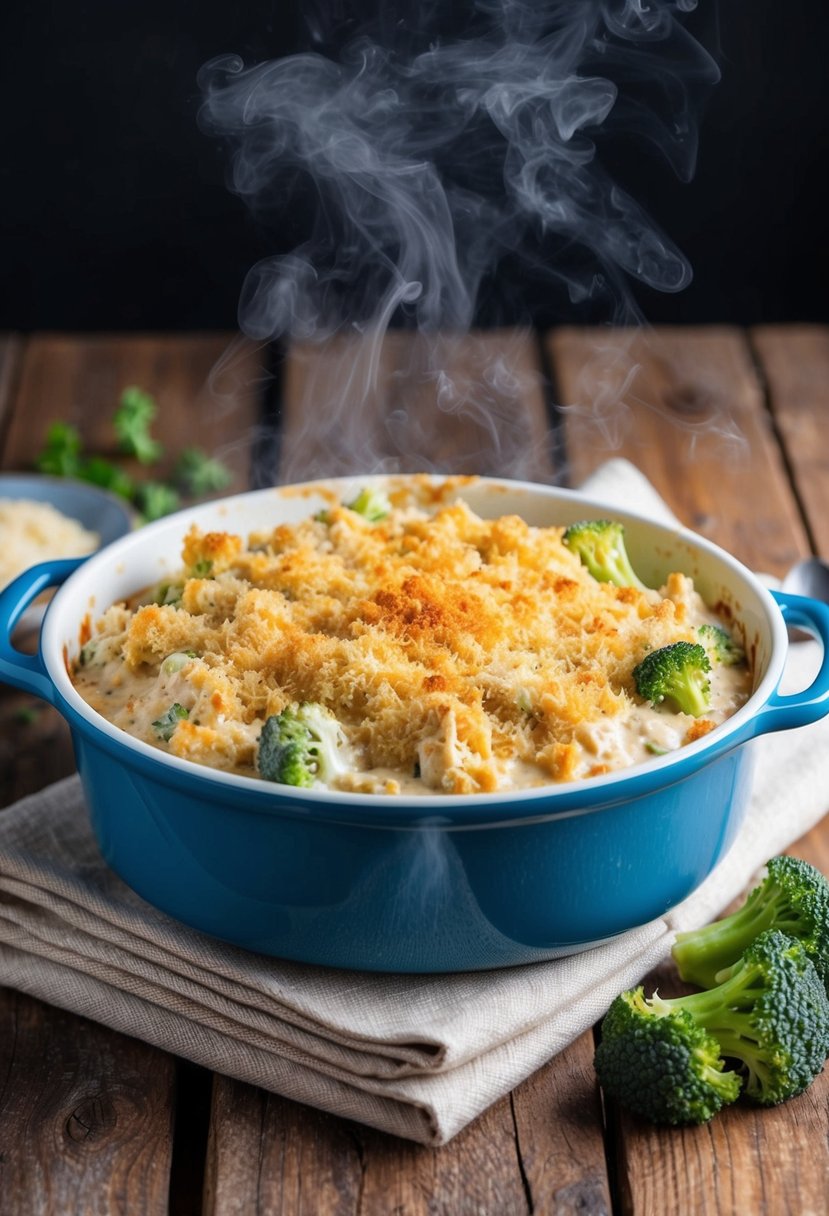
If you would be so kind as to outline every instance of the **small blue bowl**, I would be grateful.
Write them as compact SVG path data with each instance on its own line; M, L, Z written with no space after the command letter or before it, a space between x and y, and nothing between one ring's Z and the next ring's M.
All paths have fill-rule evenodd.
M101 548L129 533L133 528L134 516L125 502L114 495L92 484L37 473L0 473L0 499L27 500L49 504L65 516L77 521L85 528L98 534Z

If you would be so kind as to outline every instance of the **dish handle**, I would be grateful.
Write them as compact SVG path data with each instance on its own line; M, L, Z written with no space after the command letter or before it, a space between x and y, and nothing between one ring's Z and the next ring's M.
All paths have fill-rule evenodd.
M31 603L46 589L61 585L87 559L73 558L49 561L31 567L14 579L0 594L0 680L55 704L55 692L53 683L46 670L39 647L36 654L23 653L14 646L11 639L15 626Z
M829 713L829 606L812 598L773 590L772 595L778 604L787 625L805 628L810 632L816 634L822 645L823 651L820 667L811 684L803 690L790 694L783 694L775 690L754 720L753 736L772 731L800 727L819 720Z

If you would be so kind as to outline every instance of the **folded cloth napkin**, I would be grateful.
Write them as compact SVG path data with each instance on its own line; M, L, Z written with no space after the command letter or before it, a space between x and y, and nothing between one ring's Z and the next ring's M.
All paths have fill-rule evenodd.
M427 1144L440 1145L594 1023L619 991L636 983L668 953L676 930L705 923L743 890L768 857L782 850L817 822L829 806L829 718L822 723L765 738L757 758L755 792L746 821L733 848L700 889L668 915L584 954L506 970L450 975L376 975L300 965L246 952L193 931L147 905L104 865L91 834L78 778L69 778L0 813L0 981L213 1069L348 1118ZM673 518L650 485L632 465L617 460L604 467L585 488L609 504L636 505L656 517ZM806 686L820 651L816 642L793 647L786 678L792 688Z

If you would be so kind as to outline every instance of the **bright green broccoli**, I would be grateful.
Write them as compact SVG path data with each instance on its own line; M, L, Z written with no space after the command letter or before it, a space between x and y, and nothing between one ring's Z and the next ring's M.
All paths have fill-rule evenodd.
M738 646L726 629L719 625L705 623L698 628L698 635L711 661L722 665L731 666L742 662L745 658L745 651Z
M180 721L189 717L189 710L176 702L158 719L154 721L152 725L162 740L169 742Z
M704 988L714 987L722 971L734 964L753 939L765 930L775 929L800 940L829 992L829 883L822 873L805 861L787 856L776 856L768 862L766 878L754 888L741 908L731 915L698 929L677 934L673 955L682 979Z
M602 1041L596 1053L596 1072L606 1092L633 1110L656 1122L702 1122L716 1112L718 1099L729 1102L736 1095L723 1067L725 1058L738 1063L743 1093L760 1105L774 1105L802 1093L822 1071L829 1046L829 1000L821 980L802 943L773 929L759 935L713 989L667 1000L655 994L647 1001L640 990L617 997L603 1023Z
M674 703L682 712L698 717L708 709L710 697L710 680L708 676L712 665L702 644L680 641L652 651L633 669L633 678L639 695L654 704L660 704L667 699Z
M719 1042L686 1011L676 1010L672 1016L665 1016L646 1000L641 986L616 997L602 1024L602 1039L595 1055L596 1073L605 1091L628 1109L660 1124L696 1124L708 1121L725 1105L735 1101L741 1090L741 1080L734 1071L725 1071Z
M632 567L626 550L623 525L617 521L601 519L579 521L570 525L565 531L562 538L564 544L577 555L596 580L603 582L609 582L620 587L631 587L644 590L644 584L639 580Z
M364 487L354 500L344 504L347 508L361 515L369 522L378 522L387 516L393 508L385 491L378 487Z
M258 752L258 768L261 776L268 780L301 787L310 787L317 781L326 782L345 768L340 753L343 741L342 730L336 718L322 706L312 703L302 703L295 710L289 707L267 719L260 734Z

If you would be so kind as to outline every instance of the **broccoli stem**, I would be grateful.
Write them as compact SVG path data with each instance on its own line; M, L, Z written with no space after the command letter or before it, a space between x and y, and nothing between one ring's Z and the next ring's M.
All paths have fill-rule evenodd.
M750 895L743 906L734 913L700 929L677 934L672 954L683 980L704 988L711 988L720 983L723 971L729 968L759 934L773 927L792 936L799 936L799 919L790 907L786 893L778 889L770 891L764 886L759 886Z
M656 1012L668 1014L673 1009L686 1009L695 1021L716 1037L724 1055L730 1055L746 1063L755 1059L757 1044L757 1030L754 1018L755 1006L767 990L767 980L762 968L741 959L724 970L723 977L713 990L701 992L692 992L689 996L673 997L667 1000L654 994L651 1003Z

